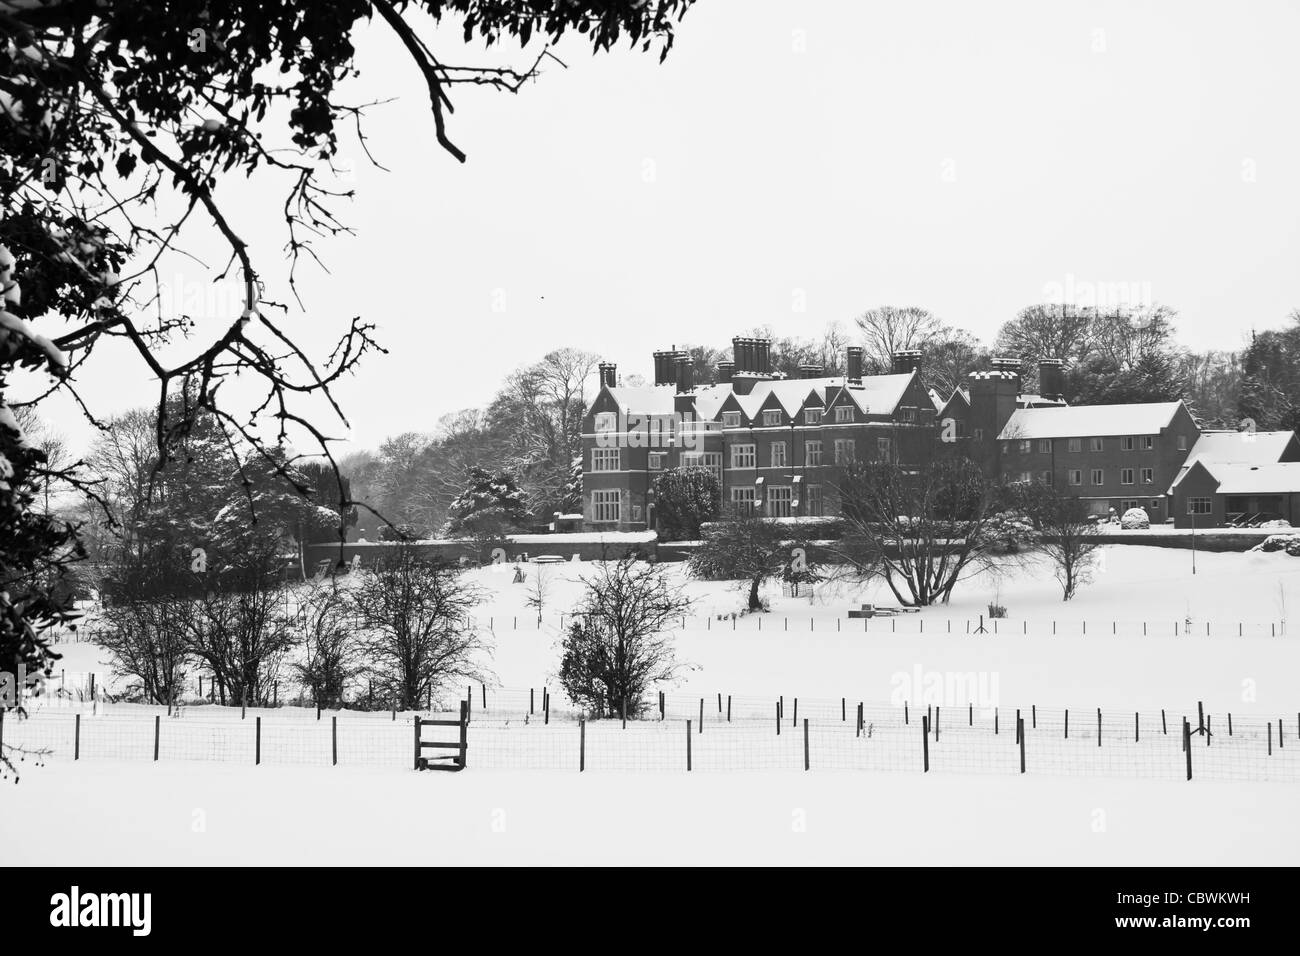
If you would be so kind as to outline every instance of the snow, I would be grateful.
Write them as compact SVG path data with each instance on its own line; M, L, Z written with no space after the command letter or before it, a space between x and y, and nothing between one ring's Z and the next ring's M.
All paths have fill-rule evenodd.
M1218 494L1238 495L1300 492L1300 462L1279 462L1259 465L1212 463L1203 461L1202 464L1219 483L1216 490Z
M773 611L731 618L744 602L735 583L687 580L682 564L661 565L698 603L672 635L683 674L668 692L672 721L621 731L616 722L588 725L589 772L552 769L572 761L576 731L556 679L563 620L596 564L555 565L550 607L540 625L509 565L466 572L488 595L476 618L495 644L488 703L465 774L417 774L407 769L409 717L340 715L341 766L328 767L328 721L294 708L256 711L195 707L162 724L162 761L150 761L153 709L118 704L82 720L83 740L95 744L98 729L139 725L114 751L24 767L21 785L8 790L0 837L13 837L33 812L59 822L40 847L9 838L17 864L56 857L72 865L150 863L547 863L664 862L808 863L1281 864L1300 852L1297 783L1178 779L1178 746L1169 742L1097 748L1082 739L1077 752L1119 761L1120 777L1056 776L1072 767L1049 755L1050 724L1068 706L1086 723L1098 707L1119 724L1141 710L1144 743L1167 707L1171 725L1203 700L1218 732L1225 710L1237 716L1238 741L1250 720L1286 718L1287 747L1269 767L1294 780L1300 632L1281 625L1300 596L1300 562L1282 553L1199 553L1194 577L1189 551L1110 544L1101 548L1093 579L1067 604L1043 561L1009 564L1001 577L982 573L958 585L951 604L889 619L849 620L850 606L897 603L883 588L820 583L812 600L782 597L777 584L764 589ZM1007 723L996 753L1014 760L1011 714L1037 706L1028 773L968 773L960 762L924 776L908 762L891 772L833 772L856 739L838 720L840 697L888 708L897 695L928 702L930 676L977 676ZM500 698L526 701L528 687L553 690L551 725L489 731ZM754 770L713 770L726 748L713 702L718 694L734 695L737 715L763 715L752 736L741 729L735 750ZM814 767L798 770L800 734L769 735L767 717L778 694L812 720ZM697 746L694 774L671 762L700 696L711 719ZM64 644L54 673L96 669L109 686L105 654L92 644ZM992 600L1009 608L994 633L968 634ZM367 820L365 840L320 840L348 820ZM264 763L251 766L253 715L263 716ZM647 748L620 760L616 738L631 733ZM964 717L966 703L944 685L936 702ZM1200 768L1228 750L1217 747L1193 758ZM827 708L841 737L829 751ZM243 741L238 748L220 743L219 728ZM889 740L884 722L874 716L876 742ZM294 739L313 741L304 756ZM613 839L574 839L599 832Z
M1018 409L1013 413L999 436L999 440L1023 440L1076 437L1131 435L1155 435L1170 424L1182 402L1143 403L1097 406L1081 406L1050 408L1030 408Z
M1233 431L1229 432L1203 432L1193 446L1184 466L1189 467L1198 460L1203 461L1208 465L1216 463L1233 464L1270 464L1278 462L1295 436L1291 431Z
M251 865L716 865L930 865L1291 865L1300 849L1300 816L1293 812L1300 788L1292 785L1241 786L1228 783L884 773L871 775L776 772L745 774L660 774L513 772L414 773L408 770L82 761L27 771L18 787L8 786L0 829L9 865ZM56 824L30 840L30 820L35 813ZM361 822L357 838L338 838L345 821Z

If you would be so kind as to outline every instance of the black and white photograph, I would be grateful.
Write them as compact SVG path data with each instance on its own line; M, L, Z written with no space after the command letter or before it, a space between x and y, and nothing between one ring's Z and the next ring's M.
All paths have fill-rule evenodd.
M456 868L752 869L728 891L792 897L790 920L861 905L942 937L994 916L1002 945L1044 921L1055 938L1211 938L1223 945L1282 929L1273 869L1300 864L1300 560L1300 4L1293 0L917 0L0 0L0 857L24 894L7 908L7 938L203 942L215 894L236 893L262 944L334 942L320 904L387 914L379 938L399 940L490 906ZM710 915L690 875L660 896L653 944ZM596 898L557 884L523 901L535 920L585 919ZM872 869L822 896L799 870Z

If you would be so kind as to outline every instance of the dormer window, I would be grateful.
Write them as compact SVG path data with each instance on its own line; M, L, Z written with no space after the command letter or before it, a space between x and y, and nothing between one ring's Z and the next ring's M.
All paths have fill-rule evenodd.
M852 409L849 405L835 407L835 422L839 423L852 422L853 418Z
M595 432L610 432L616 430L617 426L617 414L614 412L600 412L595 415Z
M763 410L763 415L762 419L763 425L768 427L781 425L780 417L781 419L780 411L773 409Z
M722 418L722 423L724 428L737 428L741 427L741 413L734 411L728 411L723 413Z
M822 409L818 408L811 408L804 411L804 420L806 425L819 425L822 420Z

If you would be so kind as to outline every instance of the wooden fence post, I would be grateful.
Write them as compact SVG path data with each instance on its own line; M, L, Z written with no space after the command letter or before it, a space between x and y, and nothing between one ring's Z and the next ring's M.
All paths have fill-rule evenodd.
M1272 726L1271 721L1267 725L1267 753L1270 757L1272 754Z
M331 736L332 738L332 765L336 766L338 762L338 735L337 730L338 724L338 720L337 716L332 716ZM417 714L416 719L418 723L419 718Z
M842 697L842 722L847 722L846 702L846 698Z
M689 718L686 722L687 737L686 740L686 749L687 767L688 773L692 768L692 722Z
M905 700L904 707L904 722L906 726L909 722L908 704Z
M530 687L529 716L533 715L535 712L535 689Z
M585 716L579 720L580 732L580 764L579 768L580 772L585 771Z
M1021 723L1022 725L1020 710L1016 709L1016 743L1019 745L1020 741Z
M935 711L934 729L936 741L937 743L939 739L940 729L940 707L936 704Z
M792 727L798 726L798 699L796 696L793 701Z
M1135 711L1135 742L1140 742L1140 714Z
M809 724L806 717L803 722L804 764L805 771L810 770L809 734Z
M1023 718L1019 717L1017 719L1018 729L1017 733L1020 753L1020 771L1023 775L1026 771L1025 741L1025 737L1023 725Z
M1068 739L1068 708L1064 712L1064 739Z
M459 765L462 770L467 767L467 753L468 749L467 730L470 717L470 706L468 700L461 709L459 732Z
M155 727L153 755L153 759L156 763L159 759L160 739L160 716L155 714Z
M414 719L414 762L413 769L420 770L421 748L421 720L419 716L415 714Z
M255 717L255 764L260 766L261 748L261 716Z
M727 708L726 712L727 716L727 722L731 722L731 702L732 698L730 694L727 697Z
M1163 708L1161 711L1162 727L1162 733L1167 736L1167 726L1165 710Z
M1100 708L1098 708L1097 715L1098 737L1098 747L1102 747L1102 713Z
M1186 775L1189 782L1192 778L1192 762L1190 742L1190 736L1191 732L1190 723L1184 717L1183 725L1184 747L1186 758Z
M80 736L81 714L75 714L74 737L74 760L79 760L80 746Z
M1227 715L1228 729L1228 734L1230 737L1233 736L1232 723L1232 716L1229 711Z
M929 717L922 715L923 742L923 772L929 772L929 767L928 738L929 732L928 723Z
M697 732L702 733L704 721L704 698L701 697L699 703L699 727Z
M245 688L241 693L241 719L246 719L246 714L247 692Z
M781 710L779 700L776 705L776 732L779 737L781 731Z
M1031 705L1031 729L1036 729L1036 705Z

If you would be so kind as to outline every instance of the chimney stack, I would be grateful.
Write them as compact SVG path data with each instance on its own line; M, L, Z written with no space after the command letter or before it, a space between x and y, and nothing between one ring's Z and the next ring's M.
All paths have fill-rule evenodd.
M601 387L616 388L616 363L602 362L598 365Z
M892 374L909 374L914 371L920 371L922 354L921 350L915 349L894 351L892 358Z
M690 393L694 390L693 375L693 366L691 360L685 354L679 354L676 360L675 376L676 390L678 394Z
M771 372L770 339L764 338L753 339L756 351L756 360L754 370L760 374L766 376L770 376Z
M1064 363L1061 359L1053 358L1043 358L1038 361L1039 387L1039 394L1042 398L1054 401L1064 400Z
M805 363L798 366L799 377L802 379L815 379L824 377L824 365L813 363Z
M718 379L719 383L729 383L736 369L736 363L733 361L719 361L716 366Z
M846 350L846 377L848 384L858 386L862 384L864 357L864 348L850 345Z

